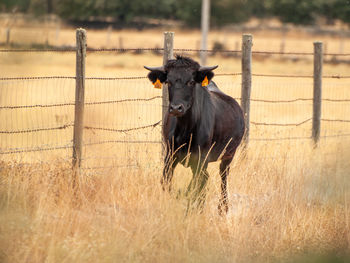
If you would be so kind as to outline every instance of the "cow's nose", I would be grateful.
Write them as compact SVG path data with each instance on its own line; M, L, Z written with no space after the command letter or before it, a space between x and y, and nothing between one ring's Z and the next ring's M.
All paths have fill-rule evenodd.
M180 104L176 105L175 104L171 104L170 107L169 112L172 113L176 114L180 114L184 113L184 105Z

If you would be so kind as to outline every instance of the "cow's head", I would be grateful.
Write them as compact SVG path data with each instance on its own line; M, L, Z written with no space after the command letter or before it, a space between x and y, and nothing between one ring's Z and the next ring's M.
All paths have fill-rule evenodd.
M167 84L169 96L169 114L179 117L183 116L192 106L195 94L195 87L202 86L202 83L207 82L208 84L214 75L213 70L219 66L206 67L202 67L195 61L189 58L180 56L176 56L176 59L169 60L165 66L159 67L144 67L150 71L148 77L153 84L157 85L158 82ZM207 84L203 84L205 87Z

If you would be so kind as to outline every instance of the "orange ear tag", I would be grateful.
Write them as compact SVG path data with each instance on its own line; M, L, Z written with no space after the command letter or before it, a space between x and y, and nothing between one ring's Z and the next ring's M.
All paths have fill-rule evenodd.
M205 76L204 80L202 82L202 87L204 87L208 85L209 83L207 76Z
M154 86L154 88L161 89L162 88L162 84L158 78L153 84Z

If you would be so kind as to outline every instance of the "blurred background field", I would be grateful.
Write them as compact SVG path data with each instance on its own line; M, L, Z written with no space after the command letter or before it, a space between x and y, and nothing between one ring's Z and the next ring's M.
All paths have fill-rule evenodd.
M210 178L206 205L203 212L185 216L186 199L179 197L190 180L190 171L182 167L176 169L174 179L174 193L164 193L159 184L162 167L161 144L161 90L154 89L146 77L147 73L143 66L160 66L163 59L160 51L88 51L86 69L85 126L105 129L85 129L82 168L78 192L74 193L71 186L71 167L75 90L75 52L44 52L45 49L70 49L75 47L75 25L81 24L53 16L34 18L4 13L0 18L0 42L2 50L30 49L38 52L0 52L0 169L0 262L280 262L348 262L350 242L349 200L350 118L350 56L335 56L335 54L350 54L350 38L346 21L337 19L332 25L295 26L274 18L253 18L238 25L217 26L209 34L209 49L241 50L241 34L250 31L253 35L253 51L290 52L294 53L313 52L313 41L323 41L325 50L323 78L321 137L318 147L314 148L311 136L313 78L313 55L275 54L254 54L252 70L257 75L287 75L291 77L253 76L251 102L251 140L247 149L240 148L231 166L231 174L228 180L230 209L228 216L221 217L216 213L220 189L218 163L209 165ZM161 20L164 25L141 28L108 26L86 23L88 48L163 48L163 31L175 31L174 49L198 49L201 35L198 29L173 21ZM214 80L223 91L240 101L241 91L241 67L240 52L217 52L209 54L207 65L219 65ZM176 53L199 59L198 51L177 51ZM148 23L159 23L159 20L146 19ZM6 43L9 28L11 41Z

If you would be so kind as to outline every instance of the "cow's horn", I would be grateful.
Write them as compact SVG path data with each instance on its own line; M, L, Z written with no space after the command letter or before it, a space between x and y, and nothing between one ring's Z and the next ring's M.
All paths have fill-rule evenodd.
M214 66L201 66L199 69L199 71L211 71L219 67L218 66L218 65Z
M164 71L164 66L156 67L152 67L144 66L144 68L150 71L160 71L164 72L165 70Z

